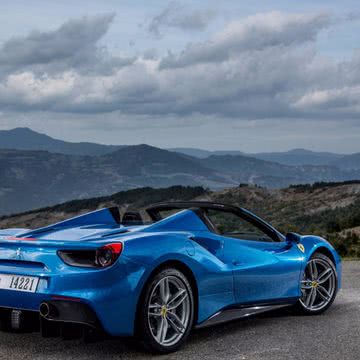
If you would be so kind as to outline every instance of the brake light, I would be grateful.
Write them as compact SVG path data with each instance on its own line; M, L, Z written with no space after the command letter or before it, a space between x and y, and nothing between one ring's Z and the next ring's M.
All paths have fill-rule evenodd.
M103 268L109 267L114 264L120 255L122 251L123 247L122 243L111 243L113 244L108 244L100 248L92 250L59 250L58 253L59 256L67 265L80 267Z
M112 265L117 259L120 255L122 250L122 243L115 243L113 244L108 244L101 248L96 251L96 262L98 266L103 267L107 267Z

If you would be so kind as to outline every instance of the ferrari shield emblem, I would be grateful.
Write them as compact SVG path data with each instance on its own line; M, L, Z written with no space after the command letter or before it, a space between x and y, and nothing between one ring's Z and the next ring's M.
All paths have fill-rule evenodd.
M301 244L297 244L297 246L302 253L306 252L305 251L305 247Z

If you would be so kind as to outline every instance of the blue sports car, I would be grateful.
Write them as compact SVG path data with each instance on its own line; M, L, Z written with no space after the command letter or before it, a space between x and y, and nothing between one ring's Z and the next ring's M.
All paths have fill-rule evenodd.
M174 202L156 204L141 212L127 212L121 216L118 208L101 209L39 229L9 229L0 231L0 316L2 328L11 331L39 329L44 337L57 336L68 337L100 332L116 336L137 336L145 347L154 352L165 353L177 350L185 341L194 327L204 327L283 307L291 307L302 314L320 314L332 304L341 285L341 258L326 240L316 236L301 236L292 232L285 236L263 220L245 209L211 202Z

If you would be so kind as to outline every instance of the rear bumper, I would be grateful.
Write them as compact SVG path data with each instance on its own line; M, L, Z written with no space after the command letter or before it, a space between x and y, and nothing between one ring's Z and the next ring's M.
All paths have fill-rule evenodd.
M57 300L53 301L45 302L40 305L40 311L32 311L9 308L0 308L0 327L5 330L32 331L36 331L40 330L43 336L49 337L49 328L51 328L51 337L61 336L62 330L67 324L74 325L81 325L81 329L89 329L98 330L98 332L104 332L101 324L94 311L87 305L80 302L65 300Z
M0 290L0 308L4 308L40 312L40 305L45 302L59 306L58 315L47 319L53 321L79 323L102 329L107 333L113 336L133 335L137 303L140 291L139 282L146 269L142 266L128 261L125 257L121 257L117 264L110 268L96 271L64 267L63 271L52 273L31 273L31 276L39 276L41 279L36 293L28 293L9 290ZM5 273L12 274L29 275L25 270L14 269ZM6 269L0 266L0 273L4 273ZM62 297L71 300L62 301Z
M86 304L77 301L59 300L51 300L53 301L43 302L40 306L40 315L46 320L53 322L70 323L83 325L91 327L91 328L100 329L102 328L101 324L96 315L94 311Z

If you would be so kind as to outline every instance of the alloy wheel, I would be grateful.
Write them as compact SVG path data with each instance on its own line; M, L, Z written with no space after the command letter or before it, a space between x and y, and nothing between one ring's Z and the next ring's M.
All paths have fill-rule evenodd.
M320 258L312 258L307 264L301 283L302 296L300 302L305 309L309 311L319 311L326 307L333 299L336 288L336 275L332 266L326 261Z
M185 285L181 279L175 276L165 276L159 281L155 285L151 293L147 311L150 330L153 337L157 343L163 346L172 346L178 343L183 336L190 322L191 306L189 293Z

